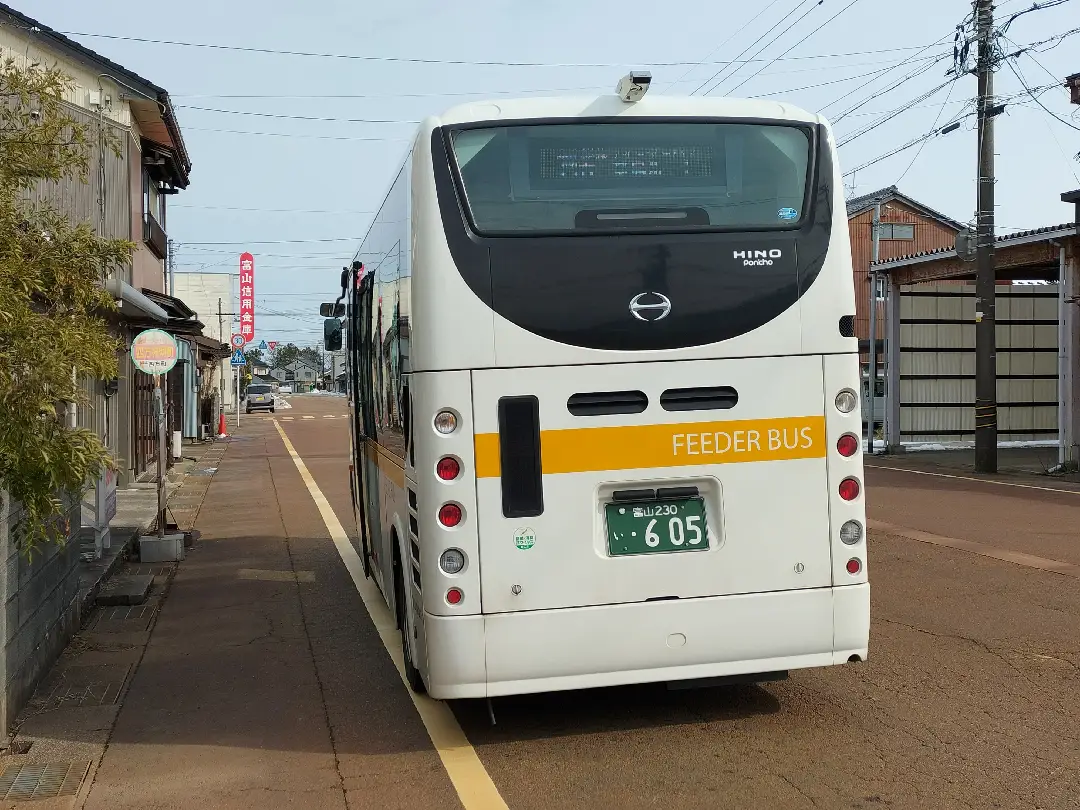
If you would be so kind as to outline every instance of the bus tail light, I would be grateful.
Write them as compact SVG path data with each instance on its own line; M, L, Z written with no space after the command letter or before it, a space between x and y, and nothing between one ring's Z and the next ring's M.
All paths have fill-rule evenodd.
M463 593L460 589L455 587L456 588L450 588L446 593L446 601L451 605L459 605L463 600Z
M845 566L848 573L854 576L859 574L862 570L862 562L857 558L850 558Z
M461 507L456 504L449 503L443 505L440 509L438 515L439 522L444 526L450 528L457 526L461 522L463 515Z
M858 399L855 393L849 389L843 389L836 395L834 403L838 411L847 414L854 411L858 403Z
M444 481L451 481L457 478L460 473L460 464L454 457L444 457L438 462L436 471L439 478Z
M841 541L846 545L855 545L861 541L863 534L863 527L858 521L852 520L847 520L841 527L839 534Z
M839 484L839 493L841 498L846 501L852 501L859 497L861 489L858 480L853 478L846 478Z
M848 457L855 455L859 448L860 440L852 434L844 434L837 440L837 449L841 456Z

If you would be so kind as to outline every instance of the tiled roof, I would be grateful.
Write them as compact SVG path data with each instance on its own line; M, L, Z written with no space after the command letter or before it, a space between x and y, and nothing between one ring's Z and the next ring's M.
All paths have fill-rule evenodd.
M900 192L897 186L893 185L846 201L847 214L849 218L858 214L880 203L885 203L890 200L897 199L931 217L959 230L964 228L963 224Z
M1000 235L995 237L995 243L1007 246L1011 242L1030 239L1030 237L1042 235L1055 235L1059 235L1063 232L1075 232L1076 223L1064 223ZM931 260L935 258L947 258L956 254L955 248L941 248L936 250L910 254L878 262L877 267L898 266L916 261Z

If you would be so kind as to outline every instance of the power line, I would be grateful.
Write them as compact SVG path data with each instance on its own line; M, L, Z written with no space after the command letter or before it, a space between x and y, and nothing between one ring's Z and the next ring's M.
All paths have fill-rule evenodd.
M182 131L187 132L193 131L220 134L229 134L245 136L258 136L279 137L300 138L333 141L364 142L407 142L412 138L359 137L355 136L331 136L300 133L288 133L209 128L184 126Z
M725 64L711 76L695 88L689 95L694 96L701 90L712 83L716 79L724 73L733 65L739 65L748 64L749 60L742 62L738 61L772 31L767 30L737 55L735 59ZM805 0L797 0L796 5L774 25L774 29L780 26L800 8Z
M898 83L885 91L877 92L855 107L841 114L845 116L886 92L890 91L906 81L919 75L935 63L951 55L950 53L938 56L923 69L918 70L903 79ZM926 51L942 44L950 35L946 35L922 47L915 53L899 61L888 71L883 71L883 75L898 69L913 62L918 61L918 57ZM847 99L849 95L842 95L820 108L821 113L829 108Z
M419 124L419 120L383 119L346 118L295 115L276 113L269 113L212 108L190 105L177 105L177 109L184 109L222 114L241 115L277 119L300 120L318 122L331 122L377 124Z
M762 16L780 0L772 0L769 4L752 17L718 46L714 49L702 60L691 67L678 78L667 85L664 89L666 90L680 83L691 73L708 59L717 53L733 39L750 25Z
M356 94L197 94L170 94L173 99L200 99L204 98L225 99L325 100L359 99L382 100L392 100L402 98L461 97L507 95L544 92L571 92L608 89L607 85L593 85L561 88L530 88L519 90L472 91L431 93Z
M1052 111L1036 96L1034 91L1029 87L1014 65L1012 59L1005 59L1006 64L1027 92L1031 99L1048 114L1057 120L1075 130L1080 131L1080 127L1061 117Z
M169 206L170 210L179 208L189 210L220 210L246 212L271 213L287 213L292 214L301 213L340 215L370 215L377 212L371 211L344 210L304 209L274 209L228 206L204 205L174 204Z
M837 149L848 144L879 127L895 119L895 117L911 109L916 105L938 93L942 89L956 83L958 78L954 77L904 104L888 112L876 121L866 125L861 129L840 139L837 144Z
M357 241L363 237L344 237L300 239L266 240L247 240L211 242L189 241L177 243L183 247L196 246L215 246L271 244L326 243L348 241Z
M760 74L768 67L792 51L849 9L861 0L852 0L846 6L811 31L793 45L769 62L759 70L743 80L740 84L731 89L728 93L733 93L748 82Z
M916 153L905 169L893 185L899 186L899 184L910 171L921 155L927 141L923 141L920 145ZM949 91L936 116L931 126L932 130L936 128L941 117L951 98L951 96L956 86L955 81L949 85Z
M446 65L530 67L583 68L639 67L640 63L617 62L601 63L555 63L490 60L462 60L404 57L393 57L366 55L300 51L220 44L157 39L85 32L61 31L65 36L94 38L151 44L287 56L350 60L355 61L389 62ZM790 58L803 60L899 52L913 48L895 48L843 53L812 55ZM681 61L677 62L649 62L653 67L675 67L694 66L700 63ZM711 62L710 64L731 64L731 62Z

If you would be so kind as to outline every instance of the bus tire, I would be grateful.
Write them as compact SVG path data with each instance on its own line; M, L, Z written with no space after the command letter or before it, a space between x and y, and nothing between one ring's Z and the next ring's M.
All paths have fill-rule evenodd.
M395 537L395 583L397 616L402 648L403 662L403 667L407 683L414 692L423 694L427 691L421 675L414 663L411 648L413 640L409 631L410 625L408 618L408 599L406 594L403 567L400 556L397 552L397 546Z

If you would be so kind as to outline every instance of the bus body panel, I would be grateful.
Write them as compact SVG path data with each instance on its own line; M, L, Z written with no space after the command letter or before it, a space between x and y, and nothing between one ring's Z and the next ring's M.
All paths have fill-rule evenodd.
M840 389L859 391L857 340L842 335L839 321L855 311L843 191L832 133L824 119L782 103L649 96L634 105L613 98L518 100L463 105L424 122L356 258L366 264L367 306L353 309L368 327L349 332L349 351L363 356L349 368L354 418L354 495L373 575L392 611L397 603L393 558L401 561L413 658L433 698L475 697L793 669L866 659L870 623L865 537L848 547L838 537L844 520L865 521L865 495L844 502L837 490L845 476L863 480L862 453L842 459L836 442L845 432L860 436L861 408L842 415L833 404ZM529 265L521 301L545 283L546 251L590 243L602 254L602 240L592 234L552 247L537 239L486 241L460 227L468 218L449 178L446 150L432 156L444 126L459 123L589 118L646 120L653 117L759 119L814 127L831 171L818 185L813 211L832 217L795 245L797 231L693 235L684 244L715 242L715 255L679 249L683 238L651 234L603 237L664 256L666 239L693 273L732 263L731 249L782 248L785 263L796 252L800 280L806 258L818 264L787 306L730 338L667 349L590 348L546 337L503 316L486 300L507 290L505 273ZM604 505L619 489L696 485L705 502L711 536L709 550L610 556ZM544 510L526 518L504 516L498 400L516 395L537 397ZM566 403L573 393L643 391L650 402L642 413L582 417L571 414ZM739 392L734 408L669 412L658 403L666 389L727 385ZM726 442L748 449L751 429L767 447L771 431L789 457L697 463L691 452ZM563 265L561 282L543 292L554 313L590 313L591 303L572 299L581 288ZM727 316L742 318L737 302L759 278L750 266L733 275ZM439 525L438 508L448 501L462 506L465 520L454 529ZM442 408L456 412L460 425L450 437L436 433L432 420ZM457 458L463 469L457 480L443 481L434 473L440 457ZM450 547L465 553L465 569L445 574L438 559ZM628 267L635 282L652 278L648 266L584 262L583 269ZM458 264L463 238L471 242L472 281ZM614 319L631 316L621 290ZM451 586L462 589L462 602L451 605L445 596ZM852 556L863 564L855 576L844 567ZM488 288L476 286L476 270L488 273ZM785 265L763 270L762 278L788 272ZM810 447L799 448L802 426L810 431ZM727 291L703 299L724 302ZM459 220L452 235L446 217Z
M793 357L479 371L473 372L474 423L477 436L477 512L482 559L482 592L484 613L823 587L832 582L821 357ZM616 491L695 486L704 499L709 541L682 551L611 556L604 510ZM499 399L518 396L538 397L544 513L533 517L505 517L499 470ZM649 400L644 413L575 417L567 405L573 395L640 390ZM738 393L735 406L721 410L667 411L660 406L663 394L702 386L726 386ZM535 539L531 547L519 549L514 539L526 530ZM662 516L654 530L663 533L670 518Z
M867 658L869 584L851 586L670 601L455 618L427 616L432 656L426 684L435 699L479 698L505 695L738 675L747 675L845 663L852 657Z

